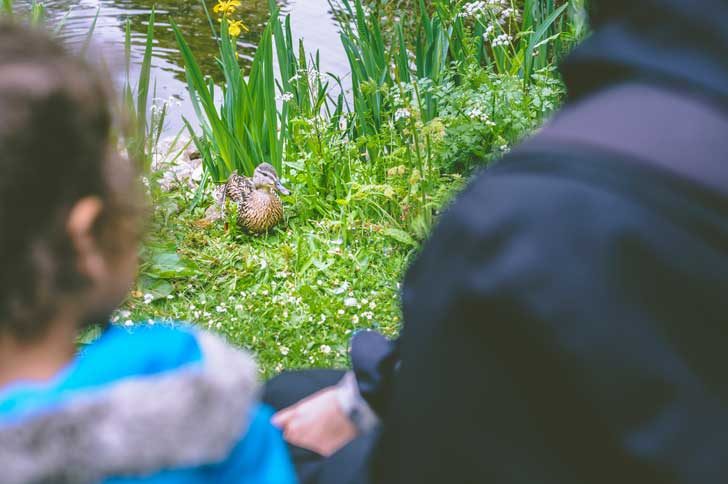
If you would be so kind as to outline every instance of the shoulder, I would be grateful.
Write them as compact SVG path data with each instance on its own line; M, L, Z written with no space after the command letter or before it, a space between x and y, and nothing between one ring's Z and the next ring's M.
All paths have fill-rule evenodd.
M610 173L597 163L587 169L590 158L543 155L527 155L515 153L476 177L445 213L419 257L408 272L402 302L422 315L445 313L468 298L481 300L518 298L523 308L533 299L549 300L572 289L583 291L597 283L590 272L600 269L608 270L609 259L624 240L638 238L649 226L657 230L658 220L651 207L633 193L640 191L621 181L630 179L626 174Z
M148 374L169 371L186 364L201 361L202 355L199 340L199 333L190 326L179 323L174 324L140 324L129 328L118 326L112 326L95 342L82 349L78 366L82 366L88 361L94 361L94 370L98 371L99 367L113 369L122 377L124 372L131 374Z
M258 383L256 365L249 355L229 345L217 336L187 328L145 327L128 332L123 328L112 328L98 341L90 346L60 388L49 388L37 400L44 405L26 406L22 416L22 435L13 428L0 426L0 448L5 443L4 468L18 478L9 482L31 482L30 475L65 477L78 470L88 482L114 475L150 475L163 469L187 469L225 462L237 449L242 438L255 447L265 436L270 447L277 437L273 429L265 425L257 406ZM31 456L44 464L25 469L22 458ZM41 438L49 433L72 435L72 440ZM93 456L82 449L94 448Z
M566 239L570 234L581 233L610 219L633 216L628 207L632 202L598 180L574 175L566 168L572 161L514 155L503 160L496 166L479 173L443 214L422 254L421 259L446 253L456 258L479 260L485 257L493 257L515 248L514 243L533 244L534 238L542 240L552 238Z

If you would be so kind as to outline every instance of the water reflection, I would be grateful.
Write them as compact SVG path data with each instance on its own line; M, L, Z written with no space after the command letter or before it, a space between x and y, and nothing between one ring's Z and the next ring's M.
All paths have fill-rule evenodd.
M99 11L93 37L94 45L103 50L113 73L121 83L124 77L123 54L125 24L128 18L131 25L131 71L134 79L143 55L148 19L152 6L157 10L152 78L156 81L156 97L162 99L176 98L180 105L175 108L184 116L194 120L194 114L188 101L182 59L170 25L171 18L178 24L196 55L204 73L212 76L217 82L221 81L215 61L217 50L206 15L199 0L45 0L44 3L51 25L66 18L60 37L71 46L81 46ZM321 50L322 70L344 75L348 70L348 65L326 0L277 0L283 13L291 12L294 37L303 38L308 51ZM268 17L268 0L243 0L235 18L241 18L250 29L239 37L241 66L250 61ZM167 131L175 131L182 126L180 116L171 116ZM16 0L15 5L20 10L29 9L32 0ZM207 4L209 9L217 2L208 0Z

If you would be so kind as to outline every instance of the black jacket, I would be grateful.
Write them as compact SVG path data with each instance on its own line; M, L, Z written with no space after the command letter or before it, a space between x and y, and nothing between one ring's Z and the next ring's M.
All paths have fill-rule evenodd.
M362 391L383 417L382 433L373 454L372 483L561 483L728 483L728 164L728 152L704 147L705 140L683 141L676 149L700 154L684 156L685 166L670 166L650 156L660 139L673 140L692 125L690 119L678 122L655 124L643 146L632 138L638 150L620 149L620 139L606 137L606 145L578 139L555 142L548 129L476 179L447 212L408 275L403 288L404 328L395 350L378 362L379 378L364 380ZM568 106L587 106L577 116L586 122L602 113L589 110L589 100L621 85L658 88L662 94L702 105L715 117L728 117L728 1L651 0L636 2L616 0L601 9L596 33L573 56L563 70L572 96ZM624 110L632 121L657 115L637 109ZM673 103L660 104L660 118L669 121Z

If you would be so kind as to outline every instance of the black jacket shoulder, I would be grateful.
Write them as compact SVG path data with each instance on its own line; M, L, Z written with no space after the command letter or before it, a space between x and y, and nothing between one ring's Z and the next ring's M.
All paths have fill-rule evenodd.
M406 279L403 296L404 316L400 371L376 464L390 475L380 482L496 482L503 483L636 482L722 482L728 455L728 385L722 375L727 364L728 264L728 207L721 197L653 168L593 150L576 153L515 153L477 178L448 211Z

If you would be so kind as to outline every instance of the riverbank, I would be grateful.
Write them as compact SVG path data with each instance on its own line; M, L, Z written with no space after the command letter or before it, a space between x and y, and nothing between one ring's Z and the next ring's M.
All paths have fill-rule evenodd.
M397 27L379 43L377 31L384 16L356 2L344 2L342 9L359 22L340 25L352 75L352 99L336 96L336 81L297 46L279 42L284 24L268 32L270 45L287 54L288 66L276 64L270 68L281 69L280 84L257 96L269 98L274 91L280 145L249 145L255 149L272 150L262 158L274 163L293 194L284 198L285 220L265 236L248 236L236 226L233 207L228 207L227 219L210 224L202 219L213 200L214 172L224 179L232 166L247 174L245 152L224 151L224 142L213 129L217 121L203 108L198 137L187 142L182 138L157 144L154 168L146 178L155 209L137 286L113 320L129 327L140 321L183 320L223 334L234 343L255 352L266 375L288 368L345 365L348 340L354 331L372 327L394 337L402 319L399 301L400 280L442 211L475 170L486 166L539 124L560 104L564 91L553 64L567 47L556 42L575 26L566 8L540 13L540 23L523 27L524 12L502 5L474 2L421 16L420 33L407 33L415 45L410 51L398 38ZM222 116L234 93L227 94L217 116ZM270 61L258 47L259 65ZM269 110L270 106L251 104L251 109ZM190 48L188 62L195 62ZM187 33L179 31L181 43Z

